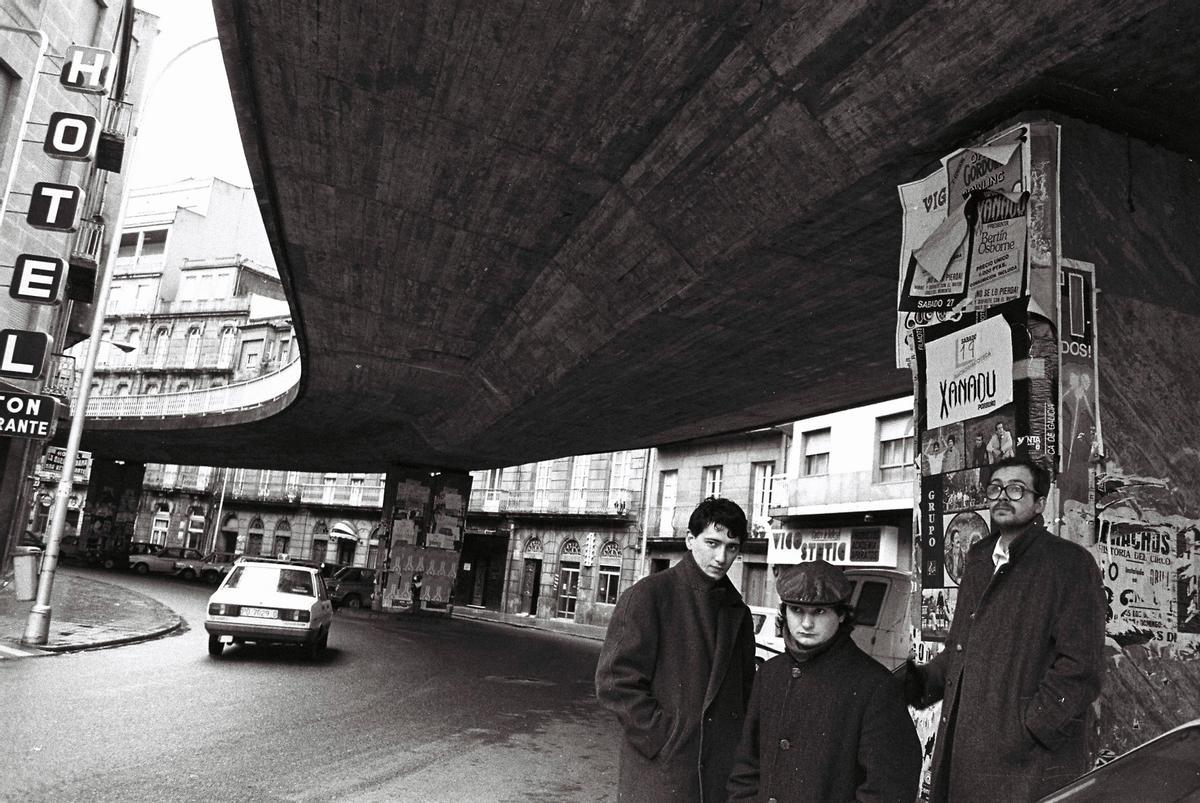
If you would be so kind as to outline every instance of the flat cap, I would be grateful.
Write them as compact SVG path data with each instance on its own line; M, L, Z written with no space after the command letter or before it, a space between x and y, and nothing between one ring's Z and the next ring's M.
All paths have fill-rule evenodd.
M845 604L849 602L853 589L852 583L846 577L841 569L823 560L816 560L782 567L777 578L777 589L781 600L786 604L824 605Z

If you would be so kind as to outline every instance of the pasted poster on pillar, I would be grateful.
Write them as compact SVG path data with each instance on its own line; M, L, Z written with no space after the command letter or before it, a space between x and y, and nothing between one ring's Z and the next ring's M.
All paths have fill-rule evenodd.
M1200 634L1200 526L1191 522L1176 534L1176 577L1178 630L1180 634Z
M955 318L960 312L950 309L921 308L928 297L949 293L961 298L965 297L965 270L948 270L940 280L928 274L913 257L914 251L926 241L946 218L947 194L945 171L940 169L922 179L898 186L903 218L897 295L896 368L907 368L926 326Z
M981 311L1026 295L1028 286L1029 179L1028 172L1028 131L1021 125L982 145L960 149L943 159L943 170L919 181L899 186L904 218L901 255L899 311L908 312ZM915 322L901 317L902 325Z
M985 415L1013 401L1013 351L1009 326L1003 317L993 317L926 343L925 378L924 392L926 428L933 429Z
M969 223L963 209L948 217L946 176L942 169L927 177L898 187L903 211L903 221L898 309L904 312L947 312L960 304L967 296L968 241Z
M917 351L917 430L920 434L923 473L937 473L938 449L957 451L956 461L964 467L978 467L1014 455L1054 464L1057 458L1058 339L1053 325L1043 317L1027 312L1027 298L992 307L985 313L972 313L959 320L929 327L924 348ZM974 416L957 422L966 401L969 405L979 388L949 386L949 380L972 373L952 364L965 340L958 339L962 333L976 327L982 314L984 323L1003 320L1009 329L1011 364L1006 372L1009 403L986 407L977 403L968 410ZM943 354L931 366L929 349L936 341ZM984 375L981 390L988 391ZM954 465L944 457L942 463ZM998 333L1000 324L992 323Z
M1062 260L1059 314L1060 352L1060 470L1057 478L1062 526L1059 535L1088 547L1095 542L1095 473L1092 457L1102 452L1097 387L1096 317L1094 268L1091 264L1072 260Z
M970 308L983 309L1024 296L1027 290L1029 187L1028 162L1029 134L1026 126L1018 126L981 145L964 148L944 158L948 191L948 215L953 216L958 207L974 207L967 215L971 221L969 262Z
M421 547L410 544L393 547L388 568L388 579L384 595L384 603L386 608L409 607L413 604L414 578L420 577L420 592L422 607L443 608L451 601L451 593L457 573L459 555L457 551Z
M1103 575L1108 606L1107 633L1119 639L1173 643L1177 640L1176 534L1167 527L1151 524L1145 521L1124 519L1125 510L1108 511L1101 516L1095 549Z

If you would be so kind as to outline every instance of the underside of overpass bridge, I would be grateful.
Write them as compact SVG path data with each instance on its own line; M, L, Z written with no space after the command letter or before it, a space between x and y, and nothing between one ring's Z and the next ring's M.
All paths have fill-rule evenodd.
M1063 125L1064 217L1092 217L1102 205L1070 171L1081 160L1117 185L1137 173L1142 150L1186 169L1200 148L1200 19L1191 3L1060 0L1020 3L570 2L547 7L519 3L215 2L221 44L253 180L294 316L302 357L302 379L283 405L190 421L102 420L86 428L84 448L133 460L365 471L397 465L471 470L557 456L650 445L777 422L911 391L911 374L895 367L896 288L901 215L895 186L931 172L943 155L1018 120L1046 119ZM1099 274L1104 291L1193 313L1196 291L1195 263L1155 262L1119 251L1075 255L1121 266ZM1178 202L1197 202L1193 171L1169 187ZM1124 212L1134 194L1132 177L1111 202Z

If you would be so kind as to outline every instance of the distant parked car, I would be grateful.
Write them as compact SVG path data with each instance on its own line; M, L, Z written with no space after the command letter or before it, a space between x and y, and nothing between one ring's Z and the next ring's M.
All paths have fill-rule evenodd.
M778 612L777 608L758 606L750 606L755 637L755 664L759 665L784 651L784 640L776 625Z
M208 649L211 656L220 656L225 646L244 642L265 643L290 643L302 645L314 659L322 656L326 648L332 619L332 609L325 583L317 568L275 559L242 559L238 561L209 601L205 626L209 634Z
M236 557L220 553L209 553L195 567L199 577L203 582L215 585L221 582L235 564Z
M342 606L354 610L369 605L374 594L375 576L375 569L350 566L339 569L330 580L328 585L331 602L335 609Z
M180 569L176 569L176 563L185 560L200 560L203 556L198 550L179 547L161 548L154 552L142 554L130 554L128 558L130 568L139 574L156 573L179 574L187 579L194 579L197 575L194 570L187 569L191 574L182 574Z

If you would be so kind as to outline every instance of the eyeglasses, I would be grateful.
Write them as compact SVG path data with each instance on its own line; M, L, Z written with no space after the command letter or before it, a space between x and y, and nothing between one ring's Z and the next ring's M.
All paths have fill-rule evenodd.
M1027 494L1032 494L1037 495L1034 491L1019 483L1011 483L1005 486L995 483L991 483L986 487L985 492L986 498L994 501L1000 498L1002 493L1010 500L1015 501L1019 501Z

